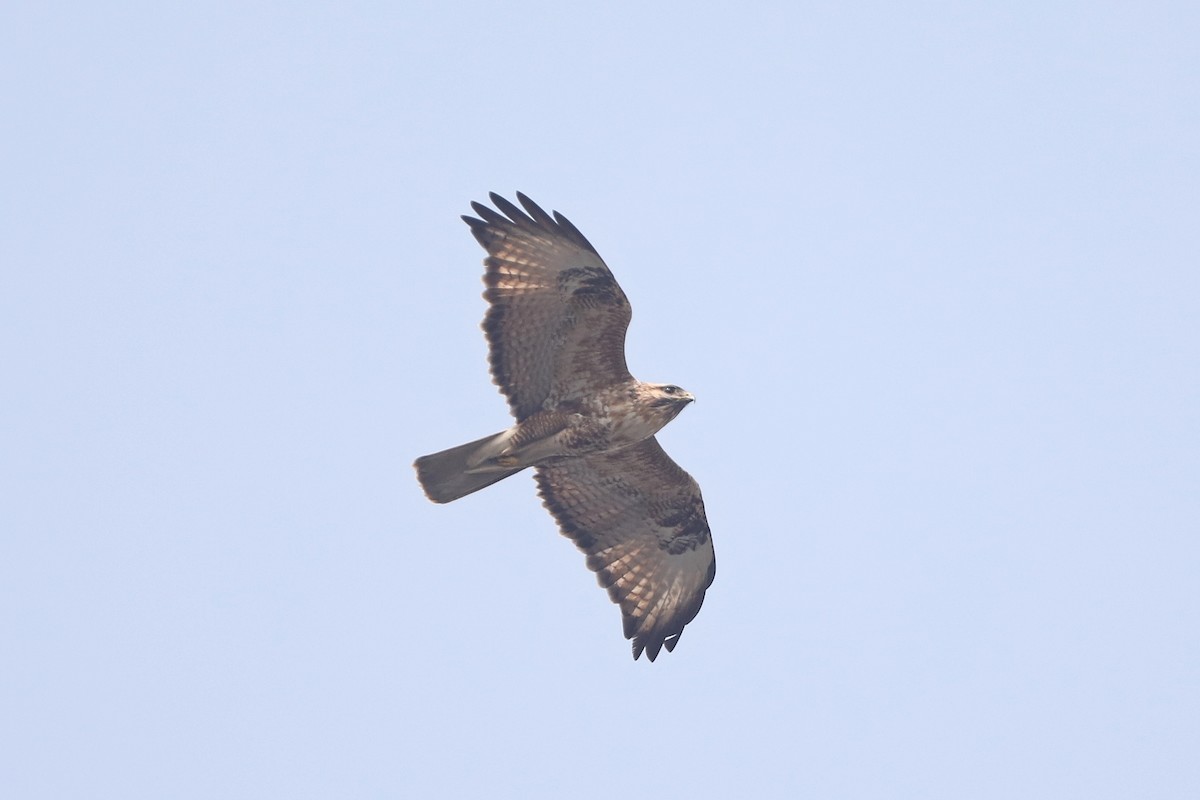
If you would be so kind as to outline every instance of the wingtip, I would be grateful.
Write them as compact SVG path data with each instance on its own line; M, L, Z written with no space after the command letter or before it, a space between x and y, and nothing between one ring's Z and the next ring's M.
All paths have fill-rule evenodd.
M515 204L499 194L492 192L489 196L498 210L504 215L515 225L520 228L527 229L535 225L534 220L524 211Z
M487 194L495 209L476 201L471 201L471 206L479 219L462 217L476 232L488 226L494 226L504 230L511 230L514 226L519 229L534 230L538 229L570 239L577 245L597 255L596 249L571 221L558 211L547 212L524 193L518 190L515 195L523 209L493 190Z
M554 218L535 202L523 193L518 191L516 197L527 213L534 221L538 225L547 230L553 230L556 226Z
M663 645L662 641L648 641L639 639L635 639L632 645L633 655L634 660L638 660L644 652L649 662L653 663L658 656ZM670 651L670 646L667 651Z

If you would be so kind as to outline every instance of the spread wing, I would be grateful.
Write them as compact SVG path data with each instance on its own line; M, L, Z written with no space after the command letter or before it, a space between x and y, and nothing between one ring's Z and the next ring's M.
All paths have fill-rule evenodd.
M631 316L629 301L594 248L567 218L556 212L551 216L522 194L516 194L525 211L493 192L489 197L502 214L477 202L471 205L480 218L462 217L487 252L484 296L490 304L483 325L490 347L490 365L494 380L507 397L514 416L520 421L541 409L548 396L564 401L593 394L600 388L630 380L624 354L625 335Z
M538 466L536 478L542 498L563 531L587 556L587 564L623 612L625 637L632 639L635 660L644 650L652 662L663 646L672 652L686 624L696 616L715 575L715 557L699 487L695 481L669 457L653 437L633 446L611 453L563 459Z

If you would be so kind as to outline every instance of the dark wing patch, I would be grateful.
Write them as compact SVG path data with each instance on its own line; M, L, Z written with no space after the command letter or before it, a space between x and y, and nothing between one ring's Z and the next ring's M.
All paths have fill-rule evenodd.
M556 211L552 217L521 193L516 194L524 210L493 192L490 197L499 212L479 203L471 204L478 217L462 217L487 252L484 296L490 304L483 325L489 344L492 377L507 397L514 416L520 421L541 409L548 396L567 401L596 393L600 388L630 380L624 356L625 335L631 315L628 300L595 249L573 224Z
M672 652L686 624L696 616L715 575L715 557L698 484L665 453L653 437L618 452L563 459L538 467L536 477L540 494L562 530L587 556L587 563L623 614L625 638L631 638L635 660L644 651L653 662L663 647Z

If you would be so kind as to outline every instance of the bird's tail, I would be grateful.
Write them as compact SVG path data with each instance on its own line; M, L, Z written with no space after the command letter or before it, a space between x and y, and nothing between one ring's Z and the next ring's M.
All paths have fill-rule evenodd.
M437 503L447 503L484 488L524 469L526 465L507 467L481 465L499 441L505 441L511 432L506 431L436 453L420 457L414 463L421 486L428 498ZM495 446L484 449L489 443Z

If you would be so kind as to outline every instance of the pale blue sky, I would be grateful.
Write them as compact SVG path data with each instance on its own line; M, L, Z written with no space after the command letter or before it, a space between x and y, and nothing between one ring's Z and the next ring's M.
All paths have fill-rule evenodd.
M873 798L1194 798L1200 795L1200 18L1195 3L844 3L632 4L349 3L11 4L1 15L0 361L4 374L0 506L0 784L12 798L752 797ZM703 487L718 557L717 580L675 653L634 663L616 611L521 475L448 507L425 501L410 470L413 457L504 428L507 408L486 375L480 250L458 217L489 191L519 191L568 215L597 246L634 303L628 360L638 378L682 384L700 398L660 438Z

